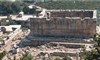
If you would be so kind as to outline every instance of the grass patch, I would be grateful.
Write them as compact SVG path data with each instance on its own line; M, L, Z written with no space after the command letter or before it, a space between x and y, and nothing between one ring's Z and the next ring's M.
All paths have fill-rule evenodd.
M6 36L0 36L0 41L2 41L5 37Z

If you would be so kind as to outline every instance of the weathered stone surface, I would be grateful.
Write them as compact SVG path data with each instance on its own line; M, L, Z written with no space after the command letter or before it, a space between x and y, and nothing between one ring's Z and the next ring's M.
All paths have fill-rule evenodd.
M74 11L69 13L69 12L67 10L64 14L64 12L53 12L49 13L51 14L49 22L46 18L34 18L30 19L31 33L35 35L48 35L59 36L63 36L77 38L88 38L93 37L96 32L96 19L93 18L93 12L91 11L84 11L86 12L80 11L76 12ZM67 14L66 12L67 12L68 12Z

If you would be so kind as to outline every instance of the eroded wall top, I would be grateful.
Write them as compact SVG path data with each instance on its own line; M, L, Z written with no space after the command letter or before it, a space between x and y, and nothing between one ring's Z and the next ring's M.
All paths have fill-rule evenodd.
M51 17L74 17L87 18L97 18L96 15L96 10L47 10L46 12L47 18L48 16Z

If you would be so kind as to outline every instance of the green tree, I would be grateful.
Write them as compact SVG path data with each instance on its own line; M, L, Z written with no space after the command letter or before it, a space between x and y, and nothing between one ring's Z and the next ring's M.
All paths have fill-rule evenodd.
M58 57L53 60L62 60Z
M84 59L87 60L99 60L100 58L100 35L98 34L94 35L94 39L93 37L94 43L94 48L90 51L85 51L84 54Z
M34 0L23 0L24 2L29 3L34 3Z
M3 33L4 34L7 32L5 27L1 27L1 30Z
M23 9L23 11L25 14L29 14L30 10L28 6L25 6Z
M23 12L26 14L35 14L36 10L36 8L34 8L34 7L30 9L28 6L26 6L23 8Z
M28 4L20 1L11 2L9 1L4 1L0 2L0 15L6 15L13 14L17 14L24 9L22 8L29 5Z
M33 59L32 55L27 52L25 54L24 53L20 59L21 60L33 60Z
M32 8L31 10L30 8L30 14L35 14L36 10L36 8Z
M6 55L6 51L4 51L0 53L0 60L2 60L2 58Z
M16 60L16 57L14 56L13 60Z
M10 21L6 24L9 25L17 25L16 21L14 20L8 20Z
M65 60L72 60L70 57L66 56L62 59Z
M57 2L50 0L50 2L41 2L37 3L37 5L43 7L43 8L52 9L95 9L99 8L100 4L100 1L96 2L98 1L78 1L74 2L74 0L69 1L71 0L67 1L69 0L65 1L67 0L63 1L62 0L60 1L55 1Z

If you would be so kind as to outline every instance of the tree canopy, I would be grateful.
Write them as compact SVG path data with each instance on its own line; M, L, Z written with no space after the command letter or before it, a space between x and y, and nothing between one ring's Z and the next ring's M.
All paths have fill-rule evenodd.
M24 53L20 59L21 60L33 60L33 59L32 55L27 52L25 54Z
M90 51L85 51L84 54L84 59L87 60L100 60L100 35L96 34L93 39L94 39L94 48Z
M55 1L57 2L53 1L48 1L50 2L41 2L37 3L37 5L43 7L43 8L52 9L100 9L100 1Z
M22 11L25 6L27 6L27 4L26 3L17 1L15 2L3 1L4 2L0 2L0 15L6 15L13 14L17 14L21 11Z
M0 53L0 60L2 60L2 58L6 55L6 51L4 51Z
M28 6L26 6L23 8L23 12L26 14L35 14L36 10L36 8L32 8L31 10Z
M18 23L14 20L8 20L10 21L6 24L9 25L18 25Z

